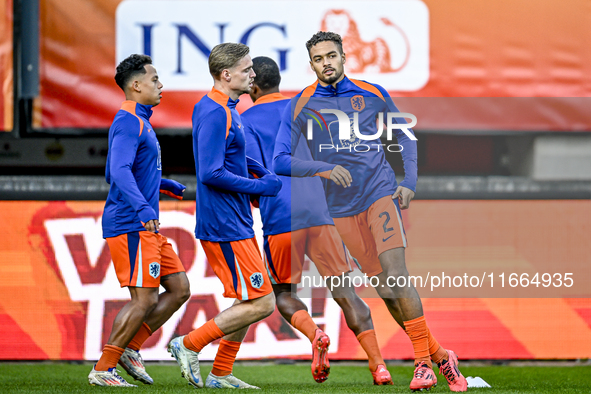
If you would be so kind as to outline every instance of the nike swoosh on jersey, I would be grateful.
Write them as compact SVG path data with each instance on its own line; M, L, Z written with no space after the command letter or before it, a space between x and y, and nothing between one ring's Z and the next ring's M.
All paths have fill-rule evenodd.
M393 234L390 236L386 238L383 238L382 242L385 242L393 236L397 234L396 233L394 234Z

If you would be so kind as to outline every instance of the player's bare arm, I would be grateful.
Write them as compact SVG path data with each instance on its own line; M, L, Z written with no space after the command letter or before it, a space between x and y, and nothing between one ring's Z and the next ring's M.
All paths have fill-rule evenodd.
M400 209L408 209L410 204L410 201L414 198L415 194L413 191L407 188L402 186L398 186L396 191L395 192L392 196L393 199L399 198Z

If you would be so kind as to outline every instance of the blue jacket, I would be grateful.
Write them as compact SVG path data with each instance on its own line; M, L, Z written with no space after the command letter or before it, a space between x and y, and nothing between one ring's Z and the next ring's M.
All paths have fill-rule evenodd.
M347 139L339 139L339 123L336 115L321 112L322 109L338 109L347 115L352 126L355 116L358 120L359 132L364 135L376 135L376 117L377 113L399 112L386 91L379 86L345 77L335 88L331 85L324 87L317 82L305 89L296 96L291 107L285 109L275 147L274 158L274 171L278 174L305 177L329 173L336 165L340 165L349 171L353 179L351 186L344 188L327 179L323 180L330 215L334 218L353 216L367 210L374 202L383 197L394 193L397 187L397 183L393 169L385 159L384 150L387 144L378 137L368 140L362 140L355 136L352 129ZM416 141L412 140L401 129L394 129L393 134L403 149L401 153L404 162L405 178L400 185L415 191L417 179L417 152ZM314 160L302 160L293 155L292 147L297 145L302 135L306 140ZM394 123L406 123L406 121L394 117ZM312 136L308 136L308 129L311 125Z
M195 237L199 239L215 242L228 242L254 237L253 224L249 195L275 196L280 191L281 183L276 175L272 174L259 163L253 160L247 160L245 149L245 135L240 116L236 110L236 101L214 88L195 105L192 118L193 126L193 148L197 181Z
M292 178L285 176L280 176L282 183L282 189L276 197L261 197L259 203L264 235L273 235L321 225L333 225L333 221L328 214L328 210L321 180L317 178ZM241 115L246 135L246 148L248 156L261 163L268 169L272 168L274 146L281 122L281 117L284 110L290 107L291 100L279 93L273 93L260 97L252 107ZM303 137L300 142L294 154L302 160L313 160Z
M102 217L103 237L112 237L129 232L146 230L142 224L159 217L159 193L161 182L161 164L160 147L155 133L149 121L152 111L150 106L141 104L131 101L124 101L109 130L109 147L106 166L106 181L111 185Z

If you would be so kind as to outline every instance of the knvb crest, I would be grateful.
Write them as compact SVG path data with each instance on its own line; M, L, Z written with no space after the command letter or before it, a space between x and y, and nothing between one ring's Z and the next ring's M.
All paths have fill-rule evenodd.
M361 111L365 108L365 104L364 97L360 95L356 95L350 98L352 108L356 111Z
M154 262L149 265L149 271L151 277L156 278L160 275L160 265L158 262Z
M345 148L355 147L362 143L361 139L356 136L354 132L354 119L350 119L350 129L349 127L350 132L347 138L343 138L340 134L340 130L335 131L333 126L340 127L339 122L337 121L333 121L329 123L329 130L331 137L331 141L334 143L335 138L332 136L338 136L337 140L340 142L340 146Z
M263 277L261 273L258 272L251 275L250 278L251 285L255 288L259 288L263 285L264 281Z

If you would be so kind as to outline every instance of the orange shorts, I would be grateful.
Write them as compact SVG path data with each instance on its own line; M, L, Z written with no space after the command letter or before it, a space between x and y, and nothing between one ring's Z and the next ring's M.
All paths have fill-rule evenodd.
M214 242L201 240L201 244L205 252L210 265L224 286L224 297L229 298L235 298L241 300L250 300L262 297L272 292L272 287L263 262L255 238L226 242Z
M147 231L140 231L123 234L118 236L106 238L112 258L116 273L121 287L159 287L161 277L179 272L185 272L183 265L165 236Z
M357 215L341 218L333 218L335 225L340 235L352 256L356 259L362 271L369 276L375 276L383 271L378 256L388 250L407 246L406 238L403 225L398 201L393 199L389 196L385 196L376 201L365 211Z
M280 234L265 236L265 261L269 275L273 284L296 284L300 282L304 263L304 255L308 256L316 266L321 276L337 276L351 271L351 266L343 243L335 227L331 225L322 225Z

